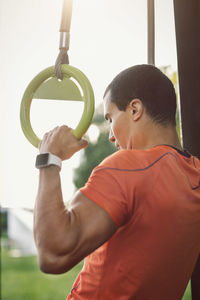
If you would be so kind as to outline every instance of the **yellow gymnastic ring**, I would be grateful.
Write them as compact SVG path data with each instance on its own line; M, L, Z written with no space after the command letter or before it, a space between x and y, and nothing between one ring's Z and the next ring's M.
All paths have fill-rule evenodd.
M83 95L84 106L84 110L81 119L76 127L73 132L75 137L79 140L87 130L92 120L94 112L94 95L92 87L89 81L85 75L78 69L69 65L62 65L62 71L63 75L68 75L66 76L72 77L78 82L82 89ZM36 135L33 130L30 121L30 110L31 104L34 94L37 90L41 84L49 78L55 76L54 70L54 66L47 68L38 74L29 84L24 93L21 104L20 112L20 116L21 126L24 134L31 144L38 148L40 140Z

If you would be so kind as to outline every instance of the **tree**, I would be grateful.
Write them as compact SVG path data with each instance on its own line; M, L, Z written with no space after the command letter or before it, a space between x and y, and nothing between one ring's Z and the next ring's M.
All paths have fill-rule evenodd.
M107 125L103 116L103 107L104 106L100 105L95 114L92 124L98 125L100 132L98 139L96 143L89 143L88 147L85 149L83 154L82 161L80 165L76 170L75 168L74 181L75 187L78 189L82 187L87 181L92 171L103 159L116 151L117 151L117 149L109 140L109 129Z

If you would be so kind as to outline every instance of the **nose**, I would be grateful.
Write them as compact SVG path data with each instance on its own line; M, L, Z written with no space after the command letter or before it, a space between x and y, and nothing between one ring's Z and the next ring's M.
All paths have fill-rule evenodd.
M112 129L110 129L109 136L109 138L110 142L114 143L115 141L115 139Z

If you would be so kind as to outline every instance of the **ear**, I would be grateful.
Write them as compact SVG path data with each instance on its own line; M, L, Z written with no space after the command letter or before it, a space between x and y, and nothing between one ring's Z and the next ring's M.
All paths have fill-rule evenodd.
M128 107L127 107L132 115L133 120L136 121L140 119L143 114L144 110L144 108L143 104L141 100L137 98L136 98L132 100L131 101L128 105Z

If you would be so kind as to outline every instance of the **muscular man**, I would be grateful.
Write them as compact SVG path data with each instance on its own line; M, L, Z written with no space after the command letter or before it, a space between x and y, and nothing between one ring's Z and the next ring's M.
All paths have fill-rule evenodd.
M115 77L106 90L104 97L105 117L111 125L110 140L120 149L94 169L86 185L78 191L71 202L70 209L66 209L62 196L59 169L56 165L40 168L39 186L34 215L34 225L35 239L39 254L39 263L42 271L55 274L66 272L85 257L83 269L78 276L67 299L96 300L181 300L200 253L200 161L182 148L177 135L175 118L176 108L176 97L172 83L161 71L150 65L138 65L125 70ZM87 142L83 140L78 141L74 137L71 129L66 126L56 128L45 135L40 145L40 153L48 152L63 160L67 160L77 151L87 146Z

